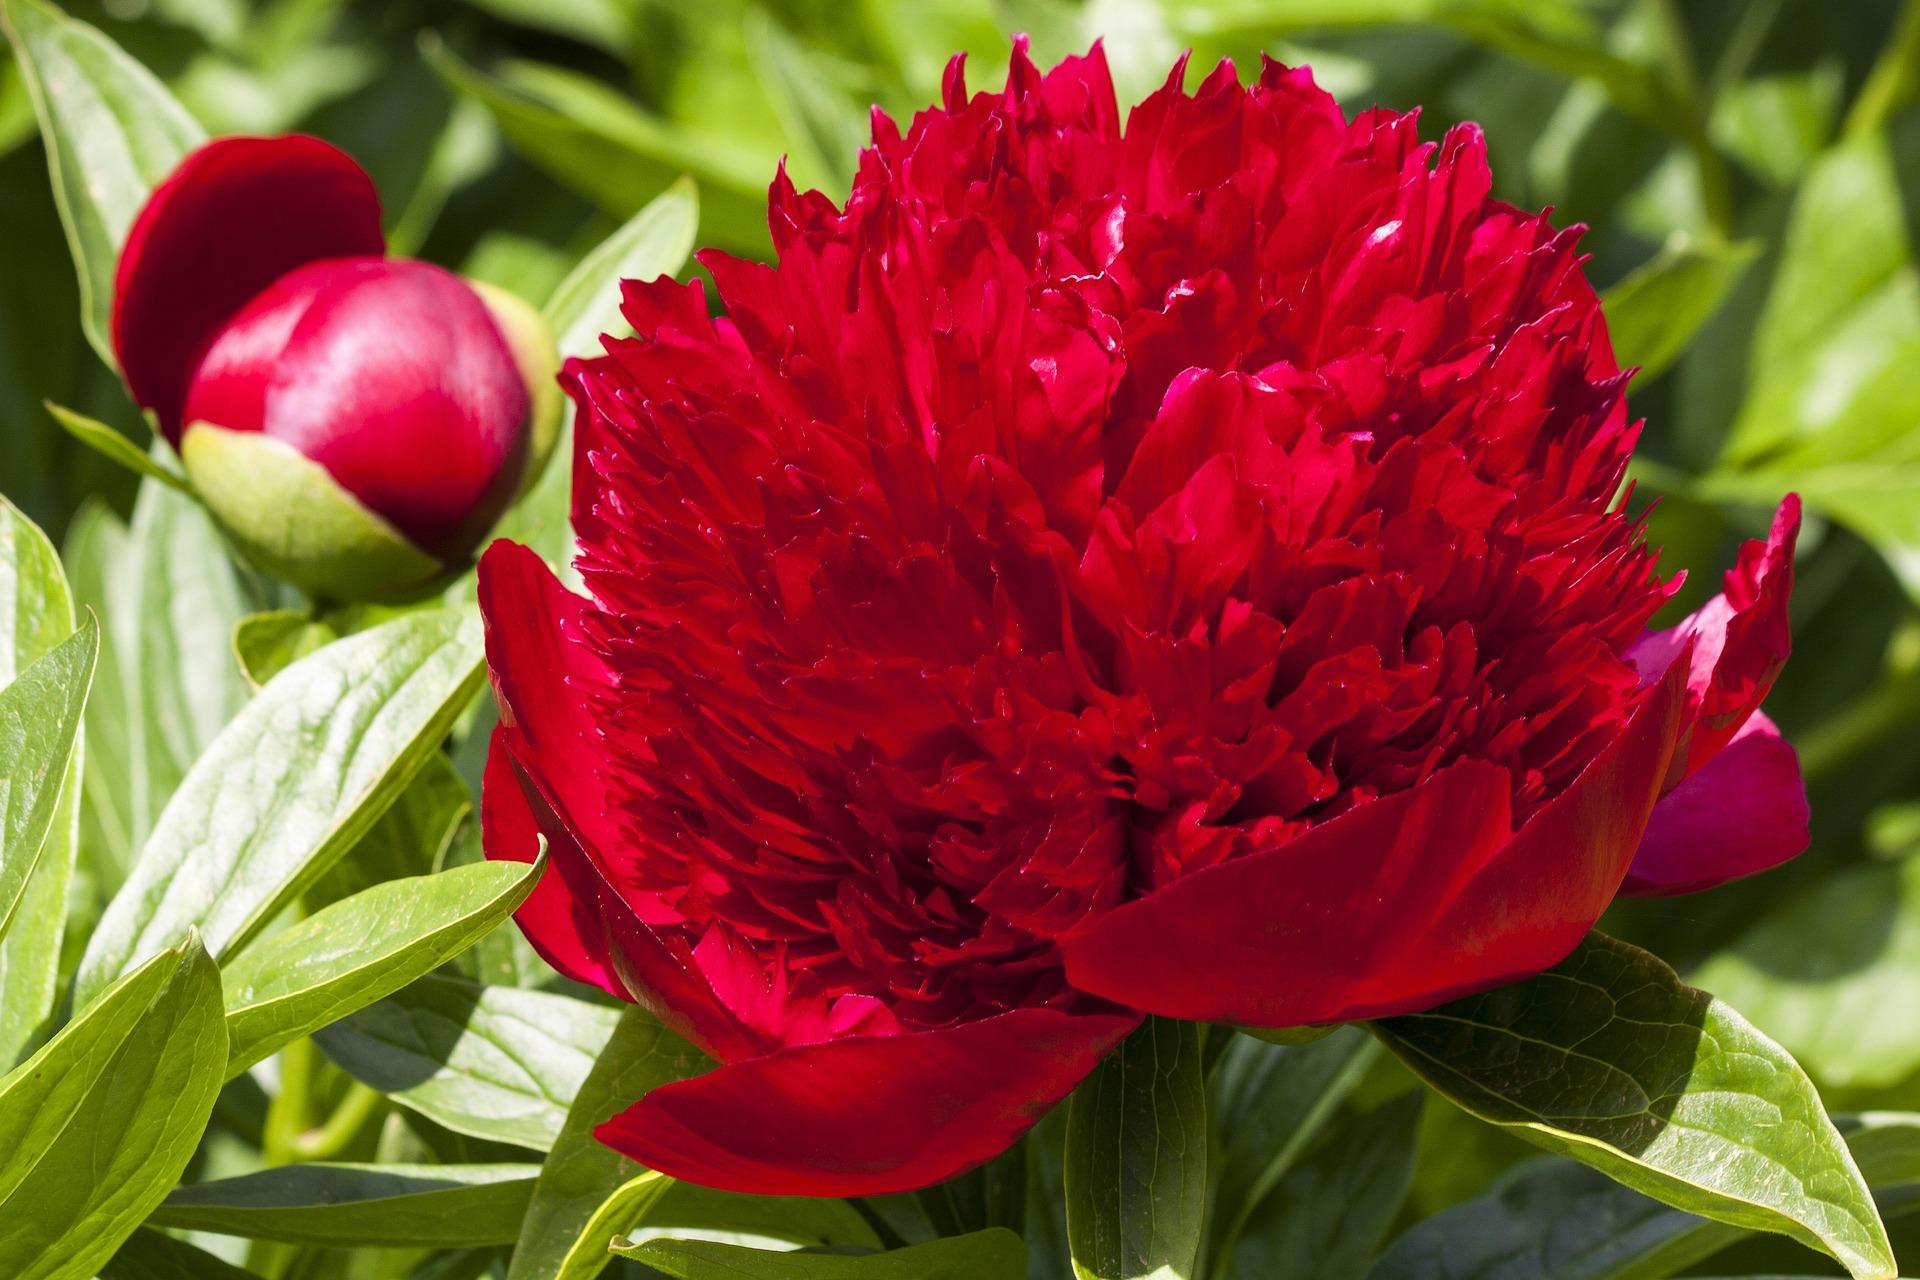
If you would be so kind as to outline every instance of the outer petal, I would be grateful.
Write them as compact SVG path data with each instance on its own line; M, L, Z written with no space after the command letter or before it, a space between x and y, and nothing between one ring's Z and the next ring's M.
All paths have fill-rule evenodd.
M1799 496L1790 494L1779 504L1767 540L1746 542L1725 580L1723 591L1674 628L1645 635L1628 656L1646 680L1659 677L1686 645L1693 645L1688 684L1693 717L1669 786L1696 772L1719 752L1758 708L1787 660L1791 645L1788 604L1792 586L1794 548L1802 516Z
M1571 785L1509 839L1507 773L1479 763L1456 764L1413 790L1375 800L1272 850L1202 870L1108 914L1066 948L1068 980L1085 992L1165 1016L1281 1027L1409 1012L1540 971L1564 957L1600 916L1625 874L1670 761L1680 724L1686 667L1677 662L1622 732Z
M644 1164L686 1181L745 1193L832 1196L881 1194L918 1188L952 1177L999 1154L1070 1090L1139 1020L1138 1015L1069 1013L1032 1007L941 1030L882 1037L853 1037L787 1049L656 1089L596 1130L599 1140Z
M280 137L236 137L214 140L190 154L154 192L134 222L118 264L112 320L113 343L133 399L155 412L168 439L178 444L185 395L199 357L223 324L260 291L291 269L321 259L384 254L378 198L371 178L347 154L316 138L296 135Z
M722 1006L688 954L674 949L639 921L609 884L603 859L617 854L621 839L599 783L603 770L601 737L587 714L587 699L599 676L581 627L586 602L563 587L533 551L501 540L484 554L479 570L479 601L487 627L488 662L502 716L498 741L525 777L533 820L550 842L552 861L562 872L569 894L597 901L607 956L629 994L702 1048L725 1061L755 1055L764 1047ZM517 819L496 825L493 834L512 837ZM514 848L488 849L489 856L513 856Z
M1635 895L1658 896L1693 892L1772 868L1804 851L1810 842L1808 804L1796 752L1764 713L1755 712L1725 748L1657 803L1622 892Z
M574 856L558 859L550 852L548 866L538 886L515 913L515 920L540 956L565 976L626 998L626 993L615 972L607 946L597 893L577 891L568 883L567 870L579 870L582 860ZM494 730L483 779L481 802L483 845L489 859L532 862L537 855L541 831L524 788L523 776L506 746L504 729Z

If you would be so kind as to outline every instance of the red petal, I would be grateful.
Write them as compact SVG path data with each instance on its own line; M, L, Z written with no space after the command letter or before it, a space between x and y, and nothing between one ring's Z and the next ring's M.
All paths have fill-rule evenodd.
M218 138L193 152L155 190L133 224L118 264L112 320L113 344L133 399L155 412L167 437L177 445L185 394L199 358L220 327L261 290L292 268L321 259L384 254L378 198L371 178L349 156L317 138L295 136Z
M234 431L257 431L276 439L325 468L335 481L416 544L449 561L465 559L509 503L526 467L528 388L497 323L476 289L450 271L416 260L360 257L311 263L280 276L226 320L202 352L180 414L187 429L203 421Z
M587 712L590 690L603 676L591 668L593 657L581 629L586 602L562 586L535 552L502 539L488 548L479 567L479 602L487 630L487 657L502 717L498 738L530 785L529 805L535 823L548 837L553 863L561 869L570 893L596 898L608 957L628 994L678 1031L721 1060L752 1056L764 1048L720 1003L682 945L677 950L640 922L612 887L605 860L621 848L621 838L600 786L602 741ZM496 830L511 837L515 827L510 821Z
M615 973L607 948L596 895L575 892L568 882L562 862L550 853L548 866L535 890L515 913L515 920L539 955L563 975L625 998L626 993ZM506 746L504 729L494 730L483 779L481 802L483 844L487 858L529 863L536 858L540 833L531 804L522 789L522 775ZM567 867L578 860L567 858Z
M1108 914L1066 949L1068 978L1080 990L1165 1016L1279 1026L1349 1020L1412 1011L1543 970L1564 957L1605 909L1624 875L1671 757L1683 700L1685 667L1677 663L1620 734L1569 787L1509 839L1509 774L1476 761L1454 765L1417 788L1369 802L1275 849L1198 871Z
M932 1185L995 1157L1073 1088L1140 1021L1136 1015L1072 1015L1053 1009L1027 1008L946 1029L882 1037L862 1036L790 1048L656 1089L595 1131L600 1141L652 1168L688 1182L751 1194L842 1196L891 1193Z
M1694 719L1670 783L1675 785L1697 771L1729 742L1768 694L1792 647L1787 603L1792 589L1794 545L1802 518L1799 496L1789 494L1778 507L1767 540L1744 543L1734 568L1725 575L1724 590L1675 627L1645 635L1628 655L1645 680L1658 677L1685 645L1693 645L1689 681Z
M1763 713L1755 712L1726 747L1657 803L1622 892L1639 896L1663 896L1697 891L1775 867L1805 851L1810 841L1808 804L1796 752Z

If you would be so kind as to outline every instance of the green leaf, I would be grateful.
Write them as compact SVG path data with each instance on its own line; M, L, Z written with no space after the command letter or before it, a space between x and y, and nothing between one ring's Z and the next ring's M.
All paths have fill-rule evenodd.
M580 260L556 288L541 311L563 358L601 353L601 334L632 335L621 313L620 280L650 280L679 273L693 249L699 220L698 187L684 175Z
M25 669L73 633L76 624L72 598L57 555L47 537L10 502L0 496L0 687L10 683Z
M48 412L69 435L90 449L134 474L154 479L191 498L195 497L193 489L187 479L156 456L136 444L125 435L105 423L49 401L45 406Z
M439 745L480 684L482 668L477 624L454 611L431 611L404 616L336 642L285 669L266 686L196 762L159 821L132 874L109 906L86 951L76 982L76 1005L82 1005L109 980L196 925L216 955L228 960L362 836Z
M539 1168L530 1164L428 1165L314 1163L279 1167L175 1190L148 1219L153 1225L267 1240L316 1245L465 1246L506 1243L515 1237Z
M1594 933L1565 961L1540 977L1375 1025L1384 1043L1434 1088L1468 1111L1553 1151L1572 1156L1665 1203L1748 1229L1783 1233L1839 1259L1857 1280L1885 1280L1896 1275L1887 1238L1863 1181L1809 1080L1787 1054L1721 1001L1685 986L1656 957Z
M1671 1208L1613 1181L1598 1171L1567 1160L1541 1156L1490 1192L1423 1220L1398 1239L1369 1274L1368 1280L1587 1280L1617 1280L1674 1275L1744 1236L1739 1228Z
M100 1270L99 1280L259 1280L253 1272L242 1270L200 1249L155 1230L143 1227L135 1231Z
M702 1240L650 1240L643 1243L616 1242L615 1251L678 1280L1026 1280L1027 1251L1017 1235L1003 1229L991 1229L882 1253L858 1255L766 1251Z
M1905 218L1898 162L1885 134L1855 139L1828 151L1815 164L1797 194L1780 253L1780 262L1754 337L1752 364L1762 375L1799 363L1810 349L1823 344L1844 316L1879 291L1891 279L1911 267L1912 250Z
M1863 866L1840 871L1777 904L1694 975L1694 980L1739 1008L1796 1056L1816 1078L1832 1086L1867 1088L1894 1086L1920 1070L1920 1019L1888 1016L1888 1011L1920 1008L1920 859L1889 865Z
M1606 292L1603 302L1613 344L1622 367L1640 367L1639 381L1652 381L1675 362L1728 297L1761 250L1757 241L1745 241L1729 244L1677 234L1655 256Z
M861 150L869 140L868 116L831 74L828 63L781 26L765 9L753 8L746 13L745 36L747 63L771 102L793 153L790 157L797 183L838 190L850 186Z
M22 1066L0 1081L0 1273L18 1280L80 1280L93 1275L174 1183L190 1160L217 1096L226 1049L218 972L196 936L155 957L119 981Z
M0 937L5 935L25 897L61 808L60 799L78 737L99 645L98 623L90 617L84 626L0 690L0 759L8 763L0 778Z
M1718 501L1769 503L1786 488L1799 491L1809 507L1849 526L1879 550L1911 595L1920 600L1920 383L1910 373L1920 356L1920 278L1909 233L1901 160L1888 136L1876 135L1853 140L1827 152L1811 170L1797 197L1771 290L1756 328L1749 364L1754 376L1717 464L1700 483L1699 496Z
M112 288L119 250L136 215L151 190L206 134L154 75L93 28L69 18L44 0L4 0L0 13L29 90L45 144L53 190L79 276L84 333L104 361L116 368L109 333Z
M355 1078L455 1132L543 1151L551 1147L564 1129L569 1108L619 1021L620 1011L565 996L486 986L432 975L314 1034L314 1039L334 1062Z
M308 910L336 902L390 880L427 875L446 866L447 852L473 807L473 798L448 756L434 752L405 789L344 858L337 862L303 897ZM479 829L474 825L476 847Z
M77 739L61 785L59 799L13 919L0 942L0 1070L10 1069L34 1047L54 1009L57 994L58 968L78 841L77 823L83 748ZM72 598L56 553L45 535L4 498L0 498L0 688L11 684L24 669L45 656L76 629ZM0 866L9 857L0 848Z
M1358 1027L1346 1027L1308 1043L1282 1047L1248 1035L1234 1036L1214 1073L1212 1089L1223 1149L1215 1177L1215 1211L1210 1257L1231 1257L1233 1246L1260 1206L1306 1151L1379 1054L1377 1043Z
M511 145L531 163L617 217L628 218L682 173L691 173L704 184L704 229L707 237L744 251L761 252L766 248L765 190L773 172L722 134L696 134L651 115L598 80L559 68L528 62L510 62L489 75L467 64L434 38L422 41L423 57L453 92L477 101L491 112Z
M633 41L640 36L639 6L617 0L468 0L471 4L505 21L578 40L619 58L625 58Z
M602 1145L593 1137L593 1129L658 1086L697 1074L711 1065L704 1055L638 1007L625 1010L570 1106L564 1124L543 1167L509 1266L508 1280L590 1280L607 1264L609 1242L631 1230L654 1199L671 1184L668 1180Z
M667 1186L659 1197L646 1205L643 1221L625 1231L630 1244L647 1240L696 1238L747 1247L805 1249L842 1252L878 1251L883 1245L868 1222L847 1200L784 1196L772 1197L719 1191L679 1181Z
M1068 1233L1076 1273L1085 1280L1132 1280L1137 1277L1187 1277L1193 1275L1201 1244L1207 1188L1208 1137L1202 1045L1204 1026L1151 1017L1090 1074L1070 1098L1064 1171Z
M161 811L188 769L247 699L250 690L235 663L225 658L236 623L250 611L246 591L221 539L204 511L181 495L159 484L142 483L130 529L101 504L84 505L70 531L66 557L76 599L101 617L104 644L88 713L82 851L94 875L109 892L121 883Z
M336 903L248 948L224 970L230 1051L226 1074L234 1076L289 1042L387 996L442 965L506 919L530 894L546 864L543 859L531 864L491 862L380 884Z
M1401 1236L1369 1275L1369 1280L1631 1280L1678 1274L1747 1235L1741 1229L1674 1209L1612 1181L1598 1171L1562 1158L1544 1157L1526 1163L1490 1191L1426 1219ZM1864 1177L1876 1190L1920 1183L1920 1117L1899 1112L1834 1117Z
M1863 1112L1834 1118L1866 1181L1875 1189L1920 1184L1920 1112Z
M287 609L250 614L242 619L234 628L232 645L235 656L248 681L258 689L287 666L338 638L337 632L325 622L302 610Z
M1416 1089L1390 1101L1335 1131L1328 1142L1282 1180L1230 1257L1231 1270L1219 1274L1260 1276L1275 1280L1361 1280L1406 1199L1411 1184L1417 1127L1425 1093Z

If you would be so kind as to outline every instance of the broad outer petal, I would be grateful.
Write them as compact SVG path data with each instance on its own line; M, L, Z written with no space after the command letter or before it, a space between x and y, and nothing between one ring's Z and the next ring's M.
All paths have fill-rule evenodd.
M218 138L189 154L155 190L133 224L118 263L111 323L113 344L133 399L155 412L168 439L178 445L185 395L201 355L224 323L277 278L300 265L323 259L384 254L378 198L371 178L346 154L317 138L295 136Z
M1680 725L1686 667L1677 661L1620 734L1568 788L1509 836L1507 773L1473 761L1451 767L1417 788L1369 802L1277 848L1196 872L1110 913L1066 946L1067 976L1082 991L1158 1015L1276 1027L1367 1018L1412 1011L1540 971L1561 959L1584 936L1618 890L1665 775Z
M652 1168L689 1182L751 1194L838 1196L881 1194L914 1189L947 1179L998 1155L1076 1085L1140 1021L1136 1014L1075 1014L1030 1007L936 1031L848 1038L789 1048L656 1089L596 1130L599 1140Z
M596 675L588 668L592 658L581 629L586 602L563 587L533 551L504 540L490 546L479 567L479 600L486 626L488 662L502 716L498 741L527 781L532 819L549 840L552 860L570 893L596 900L608 958L629 995L715 1057L728 1060L759 1053L765 1048L722 1006L688 955L677 952L638 920L608 882L603 860L618 851L620 835L598 781L604 771L597 753L604 748L585 708ZM488 856L524 854L524 827L513 819L496 826L491 834L521 838L498 852L489 841Z
M1796 752L1764 713L1755 712L1727 746L1657 803L1622 892L1638 896L1660 896L1694 892L1775 867L1804 851L1810 842L1808 802Z
M583 859L573 856L558 860L551 854L540 882L513 916L535 950L561 974L626 998L609 954L597 894L577 891L568 883L567 870L578 870ZM489 859L531 863L537 856L541 831L532 803L523 789L527 784L505 743L506 731L497 728L492 736L482 784L481 809L484 850Z

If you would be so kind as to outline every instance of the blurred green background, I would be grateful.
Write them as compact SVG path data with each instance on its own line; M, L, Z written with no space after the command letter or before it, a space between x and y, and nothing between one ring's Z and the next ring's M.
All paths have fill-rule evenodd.
M1801 748L1815 808L1815 847L1789 868L1712 895L1622 908L1605 926L1650 946L1783 1040L1820 1081L1834 1109L1920 1104L1920 626L1920 281L1914 259L1920 178L1920 4L1883 0L933 0L790 0L390 0L114 0L68 5L157 72L213 133L311 131L345 146L375 173L395 251L429 258L541 301L580 254L685 172L700 184L701 242L752 255L767 252L762 196L781 155L800 183L843 195L873 102L902 117L935 98L948 55L967 50L975 88L1001 82L1010 32L1027 31L1043 64L1103 36L1124 101L1150 91L1183 48L1201 71L1225 55L1250 75L1261 53L1307 65L1349 108L1422 106L1429 136L1464 118L1484 125L1503 197L1591 227L1585 242L1625 362L1642 365L1632 405L1647 421L1636 500L1659 497L1650 521L1667 569L1693 570L1677 609L1696 605L1788 488L1810 504L1794 603L1796 655L1768 708ZM59 541L90 494L128 510L135 481L63 435L40 406L50 398L140 433L131 405L82 337L76 284L21 76L6 62L0 81L0 488ZM1510 1153L1432 1111L1414 1198L1427 1211L1474 1192Z

